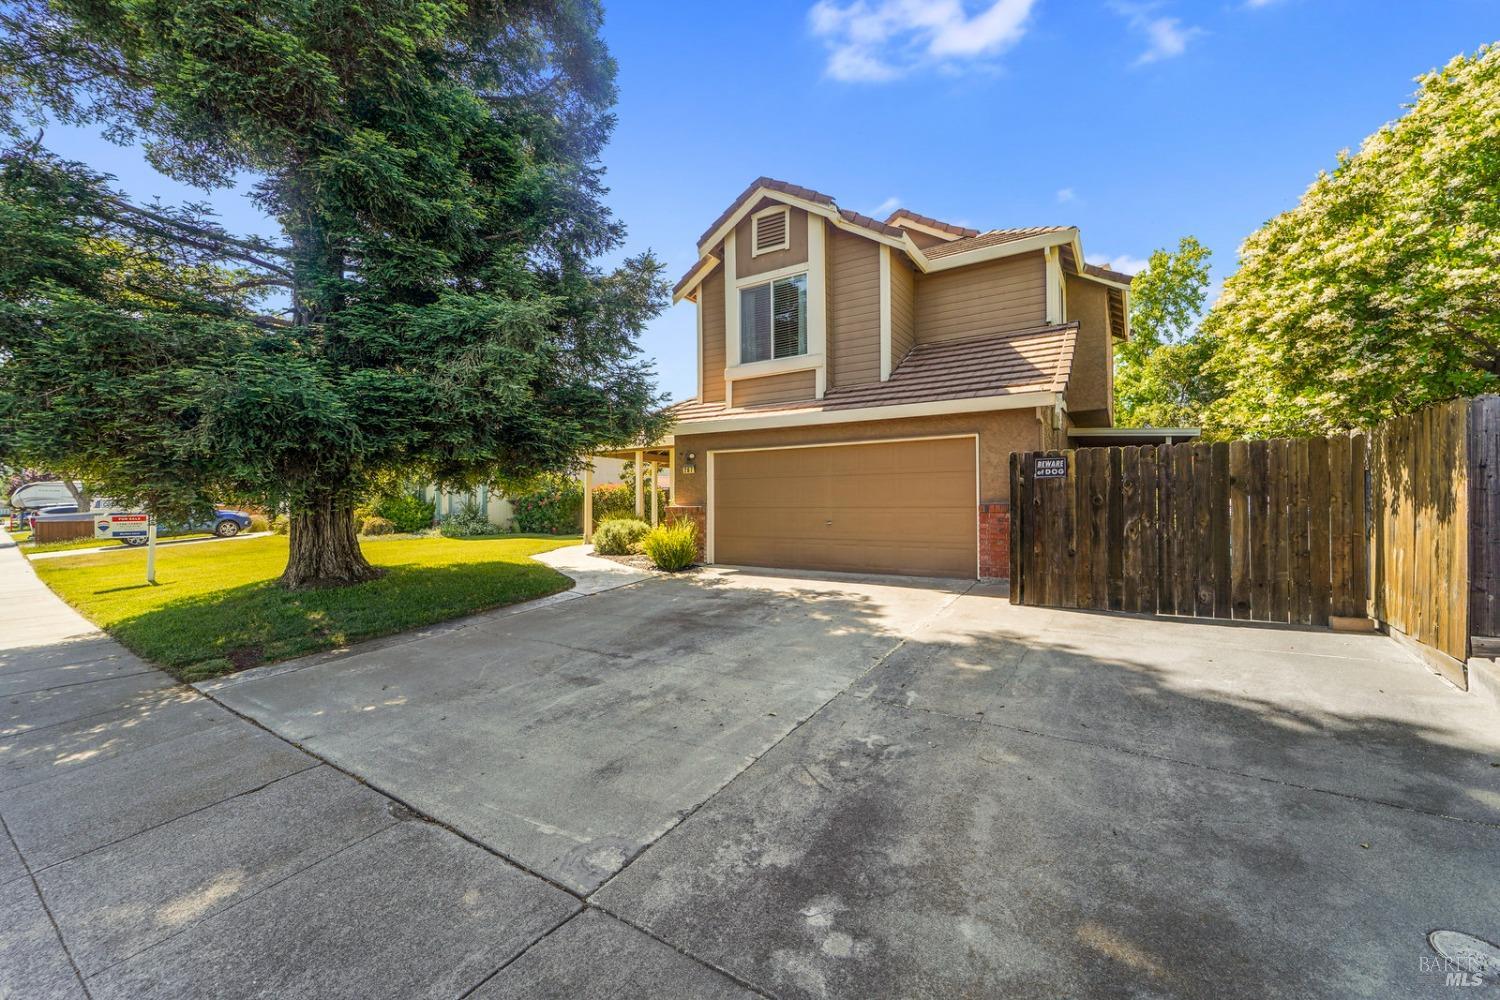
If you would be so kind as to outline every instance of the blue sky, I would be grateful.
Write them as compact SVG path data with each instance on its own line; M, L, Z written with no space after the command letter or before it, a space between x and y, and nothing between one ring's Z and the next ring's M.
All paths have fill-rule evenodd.
M880 215L894 205L981 228L1050 224L1078 225L1088 258L1133 268L1153 251L1192 233L1213 250L1215 283L1232 270L1238 243L1268 218L1293 205L1317 172L1400 112L1419 74L1500 36L1498 0L1229 0L1222 2L1091 0L841 0L723 3L607 2L606 38L620 66L619 127L606 155L612 206L630 230L625 252L654 248L674 280L695 261L695 238L750 181L763 173L832 194L843 207ZM135 153L86 134L55 129L47 137L53 148L116 174L134 198L205 198L154 174ZM643 350L656 361L662 388L680 400L696 391L692 306L685 302L661 315L642 337ZM264 225L236 191L209 196L231 229L264 232Z

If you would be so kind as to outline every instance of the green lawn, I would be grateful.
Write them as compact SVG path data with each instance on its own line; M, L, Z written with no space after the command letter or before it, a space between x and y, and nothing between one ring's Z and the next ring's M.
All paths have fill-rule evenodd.
M10 531L11 539L16 542L21 552L27 554L89 548L126 548L120 542L108 539L85 538L40 544L31 542L32 531L27 530ZM193 532L189 533L157 536L159 543L187 539L211 537L212 532Z
M475 539L413 537L361 540L362 549L371 562L388 570L379 580L351 587L290 593L275 585L287 558L287 538L274 536L224 544L188 545L157 550L157 584L144 583L144 549L35 561L32 568L57 594L134 651L189 681L339 646L565 590L572 581L529 556L578 542L578 537L512 535Z
M105 548L111 550L127 548L117 540L88 538L37 544L17 539L19 547L23 554L29 554L87 548ZM184 539L210 537L212 533L201 532L178 535L163 535L158 537L159 544Z

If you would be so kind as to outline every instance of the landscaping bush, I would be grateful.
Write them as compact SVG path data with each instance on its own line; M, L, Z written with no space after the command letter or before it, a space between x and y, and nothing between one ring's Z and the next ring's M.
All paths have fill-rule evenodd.
M633 492L625 483L607 483L593 486L593 515L596 523L618 518L635 518Z
M289 533L290 525L290 518L284 514L277 514L271 521L271 530L276 534L281 535L285 535Z
M265 515L259 514L250 514L249 532L265 532L271 530L271 522Z
M649 557L656 568L670 572L674 572L691 567L697 558L697 530L695 521L679 519L650 530L640 541L641 550Z
M516 530L521 532L555 534L575 533L581 530L582 502L582 487L578 480L565 475L555 474L542 477L529 490L525 490L511 498Z
M440 525L440 532L444 537L457 538L481 536L499 533L500 529L489 521L483 509L477 504L471 501L464 504L459 511L444 518Z
M405 533L418 533L426 530L432 526L435 516L435 509L433 504L409 493L403 493L379 498L371 505L371 513L392 523L396 532Z
M604 555L628 555L633 549L651 529L647 523L633 518L616 517L605 521L596 528L593 536L595 552Z
M395 533L396 527L390 519L372 515L365 518L359 534L370 536L386 535Z

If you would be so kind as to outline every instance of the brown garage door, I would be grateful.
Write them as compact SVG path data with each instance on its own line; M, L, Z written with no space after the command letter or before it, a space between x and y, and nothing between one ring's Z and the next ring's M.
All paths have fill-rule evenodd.
M972 578L977 575L977 496L975 439L961 438L713 453L713 559L720 564Z

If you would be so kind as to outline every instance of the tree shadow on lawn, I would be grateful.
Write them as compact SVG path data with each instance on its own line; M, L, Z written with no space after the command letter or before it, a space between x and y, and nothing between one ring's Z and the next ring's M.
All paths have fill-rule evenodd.
M573 581L549 567L528 559L487 561L436 567L385 563L381 578L349 587L287 591L274 580L261 581L206 595L186 597L110 624L107 631L133 651L161 665L179 679L190 682L438 622L567 590Z

